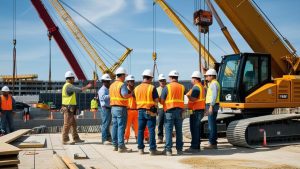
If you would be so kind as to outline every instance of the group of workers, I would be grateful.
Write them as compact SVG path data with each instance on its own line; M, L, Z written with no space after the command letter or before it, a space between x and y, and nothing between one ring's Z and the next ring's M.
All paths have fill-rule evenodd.
M149 69L144 70L142 74L143 82L135 87L135 79L133 75L128 75L125 69L121 67L115 71L116 77L113 83L111 78L107 73L101 77L102 85L98 92L99 105L101 114L102 126L102 143L105 145L113 145L113 150L121 153L130 152L133 150L125 146L129 139L131 127L132 126L138 146L137 146L139 154L144 154L145 145L144 140L148 141L150 149L150 155L158 155L163 154L168 156L172 156L172 148L173 144L172 139L174 125L176 134L176 147L178 156L183 154L183 144L182 125L185 106L184 103L184 95L188 96L188 107L192 112L190 116L191 146L184 152L200 152L201 120L205 114L208 115L209 143L208 148L217 149L217 132L216 119L219 107L220 89L220 85L216 79L217 73L214 69L209 69L204 75L209 85L202 85L202 74L198 71L193 72L191 77L192 89L186 93L183 85L178 82L179 73L175 70L171 71L168 75L169 79L168 85L165 76L161 73L158 78L160 86L157 88L152 84L153 80L153 72ZM76 110L76 92L83 91L91 87L91 83L81 89L72 85L75 78L75 74L69 71L65 73L66 82L62 90L62 111L64 114L64 123L62 135L64 144L68 144L69 139L68 134L71 127L73 127L72 134L74 142L84 142L79 137L76 130L76 122L74 117ZM157 151L157 144L163 144L164 130L165 128L165 147L163 151ZM158 138L157 143L155 137L156 122L158 125ZM112 128L110 133L111 122Z

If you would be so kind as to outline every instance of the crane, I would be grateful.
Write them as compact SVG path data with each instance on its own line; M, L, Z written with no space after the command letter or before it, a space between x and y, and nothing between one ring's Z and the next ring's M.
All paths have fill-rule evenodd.
M274 108L293 108L300 107L300 87L299 64L299 59L294 48L286 39L281 37L281 35L264 14L256 4L255 1L245 0L215 0L216 4L218 5L255 53L242 53L223 56L218 75L218 80L221 86L221 101L220 106L224 108L238 109L242 113L238 114L233 114L234 121L229 120L229 124L226 133L228 141L233 145L249 147L260 147L262 140L262 130L266 135L266 139L269 145L273 146L278 145L291 144L300 142L300 131L296 128L300 127L300 114L286 114L272 115ZM231 76L225 73L228 66L232 71Z
M64 8L61 3L57 0L50 0L51 3L57 13L65 23L70 31L82 47L87 53L94 62L102 72L102 73L106 73L110 74L110 76L114 77L114 71L123 63L127 56L131 53L132 49L126 47L126 51L124 53L114 65L113 64L111 68L108 68L104 62L94 48L89 42L87 39L78 27L72 18Z
M48 30L49 34L51 34L54 38L58 45L68 62L74 72L79 80L87 80L87 79L82 69L76 59L73 53L63 37L59 30L58 26L56 25L55 24L53 20L47 11L41 0L31 0L32 5L34 6L40 17L46 26Z
M174 24L181 32L194 48L197 52L203 54L203 56L208 56L203 58L209 64L208 66L213 68L217 62L215 59L207 50L198 40L195 36L181 20L171 8L165 1L166 0L155 0L153 1L161 7L161 8L166 14Z

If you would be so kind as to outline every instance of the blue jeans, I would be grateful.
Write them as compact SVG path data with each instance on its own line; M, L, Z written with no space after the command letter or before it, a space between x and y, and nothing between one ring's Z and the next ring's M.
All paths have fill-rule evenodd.
M176 136L176 149L180 151L182 151L183 147L183 143L182 128L182 121L183 123L182 112L183 110L180 108L176 108L168 110L167 110L165 114L165 122L166 140L165 149L168 151L172 151L172 143L173 145L172 139L172 135L173 127L175 124Z
M138 112L138 149L143 149L145 148L144 141L144 132L147 124L149 132L149 144L150 150L156 150L157 145L156 147L155 132L156 122L156 118L155 116L151 116L148 114L147 114L145 109L139 109Z
M159 108L158 111L158 138L162 140L163 140L164 134L164 130L163 132L164 128L164 121L165 121L164 119L165 113L163 109L161 108Z
M127 119L126 120L127 114L127 109L126 107L112 106L111 113L112 111L112 143L114 147L118 147L122 148L125 147L124 140L124 132L126 127L126 123Z
M194 113L190 115L190 124L191 138L191 146L189 146L193 149L200 149L201 139L201 121L204 115L204 110L196 110L192 112Z
M3 129L5 131L5 135L6 134L10 133L14 131L14 116L12 111L2 111L1 114L2 112L1 119L1 123L2 131Z
M111 139L111 134L109 129L111 122L112 119L111 108L102 107L100 111L101 111L101 115L102 125L101 129L102 131L102 144L105 141L109 141L107 140Z
M216 120L219 108L219 104L215 104L213 107L213 113L208 115L208 122L209 138L209 143L213 145L216 145L217 143L217 125ZM206 111L208 112L210 105L208 104L206 104Z

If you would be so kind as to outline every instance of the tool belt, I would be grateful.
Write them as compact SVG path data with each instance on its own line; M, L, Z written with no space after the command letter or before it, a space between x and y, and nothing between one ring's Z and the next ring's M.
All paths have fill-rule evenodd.
M146 114L151 115L149 116L153 117L157 116L158 112L157 114L157 108L154 106L153 106L149 109L143 109L146 110Z
M59 110L63 113L73 113L75 116L77 112L77 106L75 105L62 105L61 109Z

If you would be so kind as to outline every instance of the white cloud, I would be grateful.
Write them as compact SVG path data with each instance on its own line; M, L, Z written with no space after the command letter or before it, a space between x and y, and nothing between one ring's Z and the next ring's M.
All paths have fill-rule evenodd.
M158 33L169 34L177 35L181 35L181 32L179 30L170 28L156 28L156 32ZM138 28L140 29L136 29L136 31L145 32L152 32L153 30L153 28Z
M147 7L146 4L145 0L134 0L134 4L137 11L137 12L141 12L145 11Z

